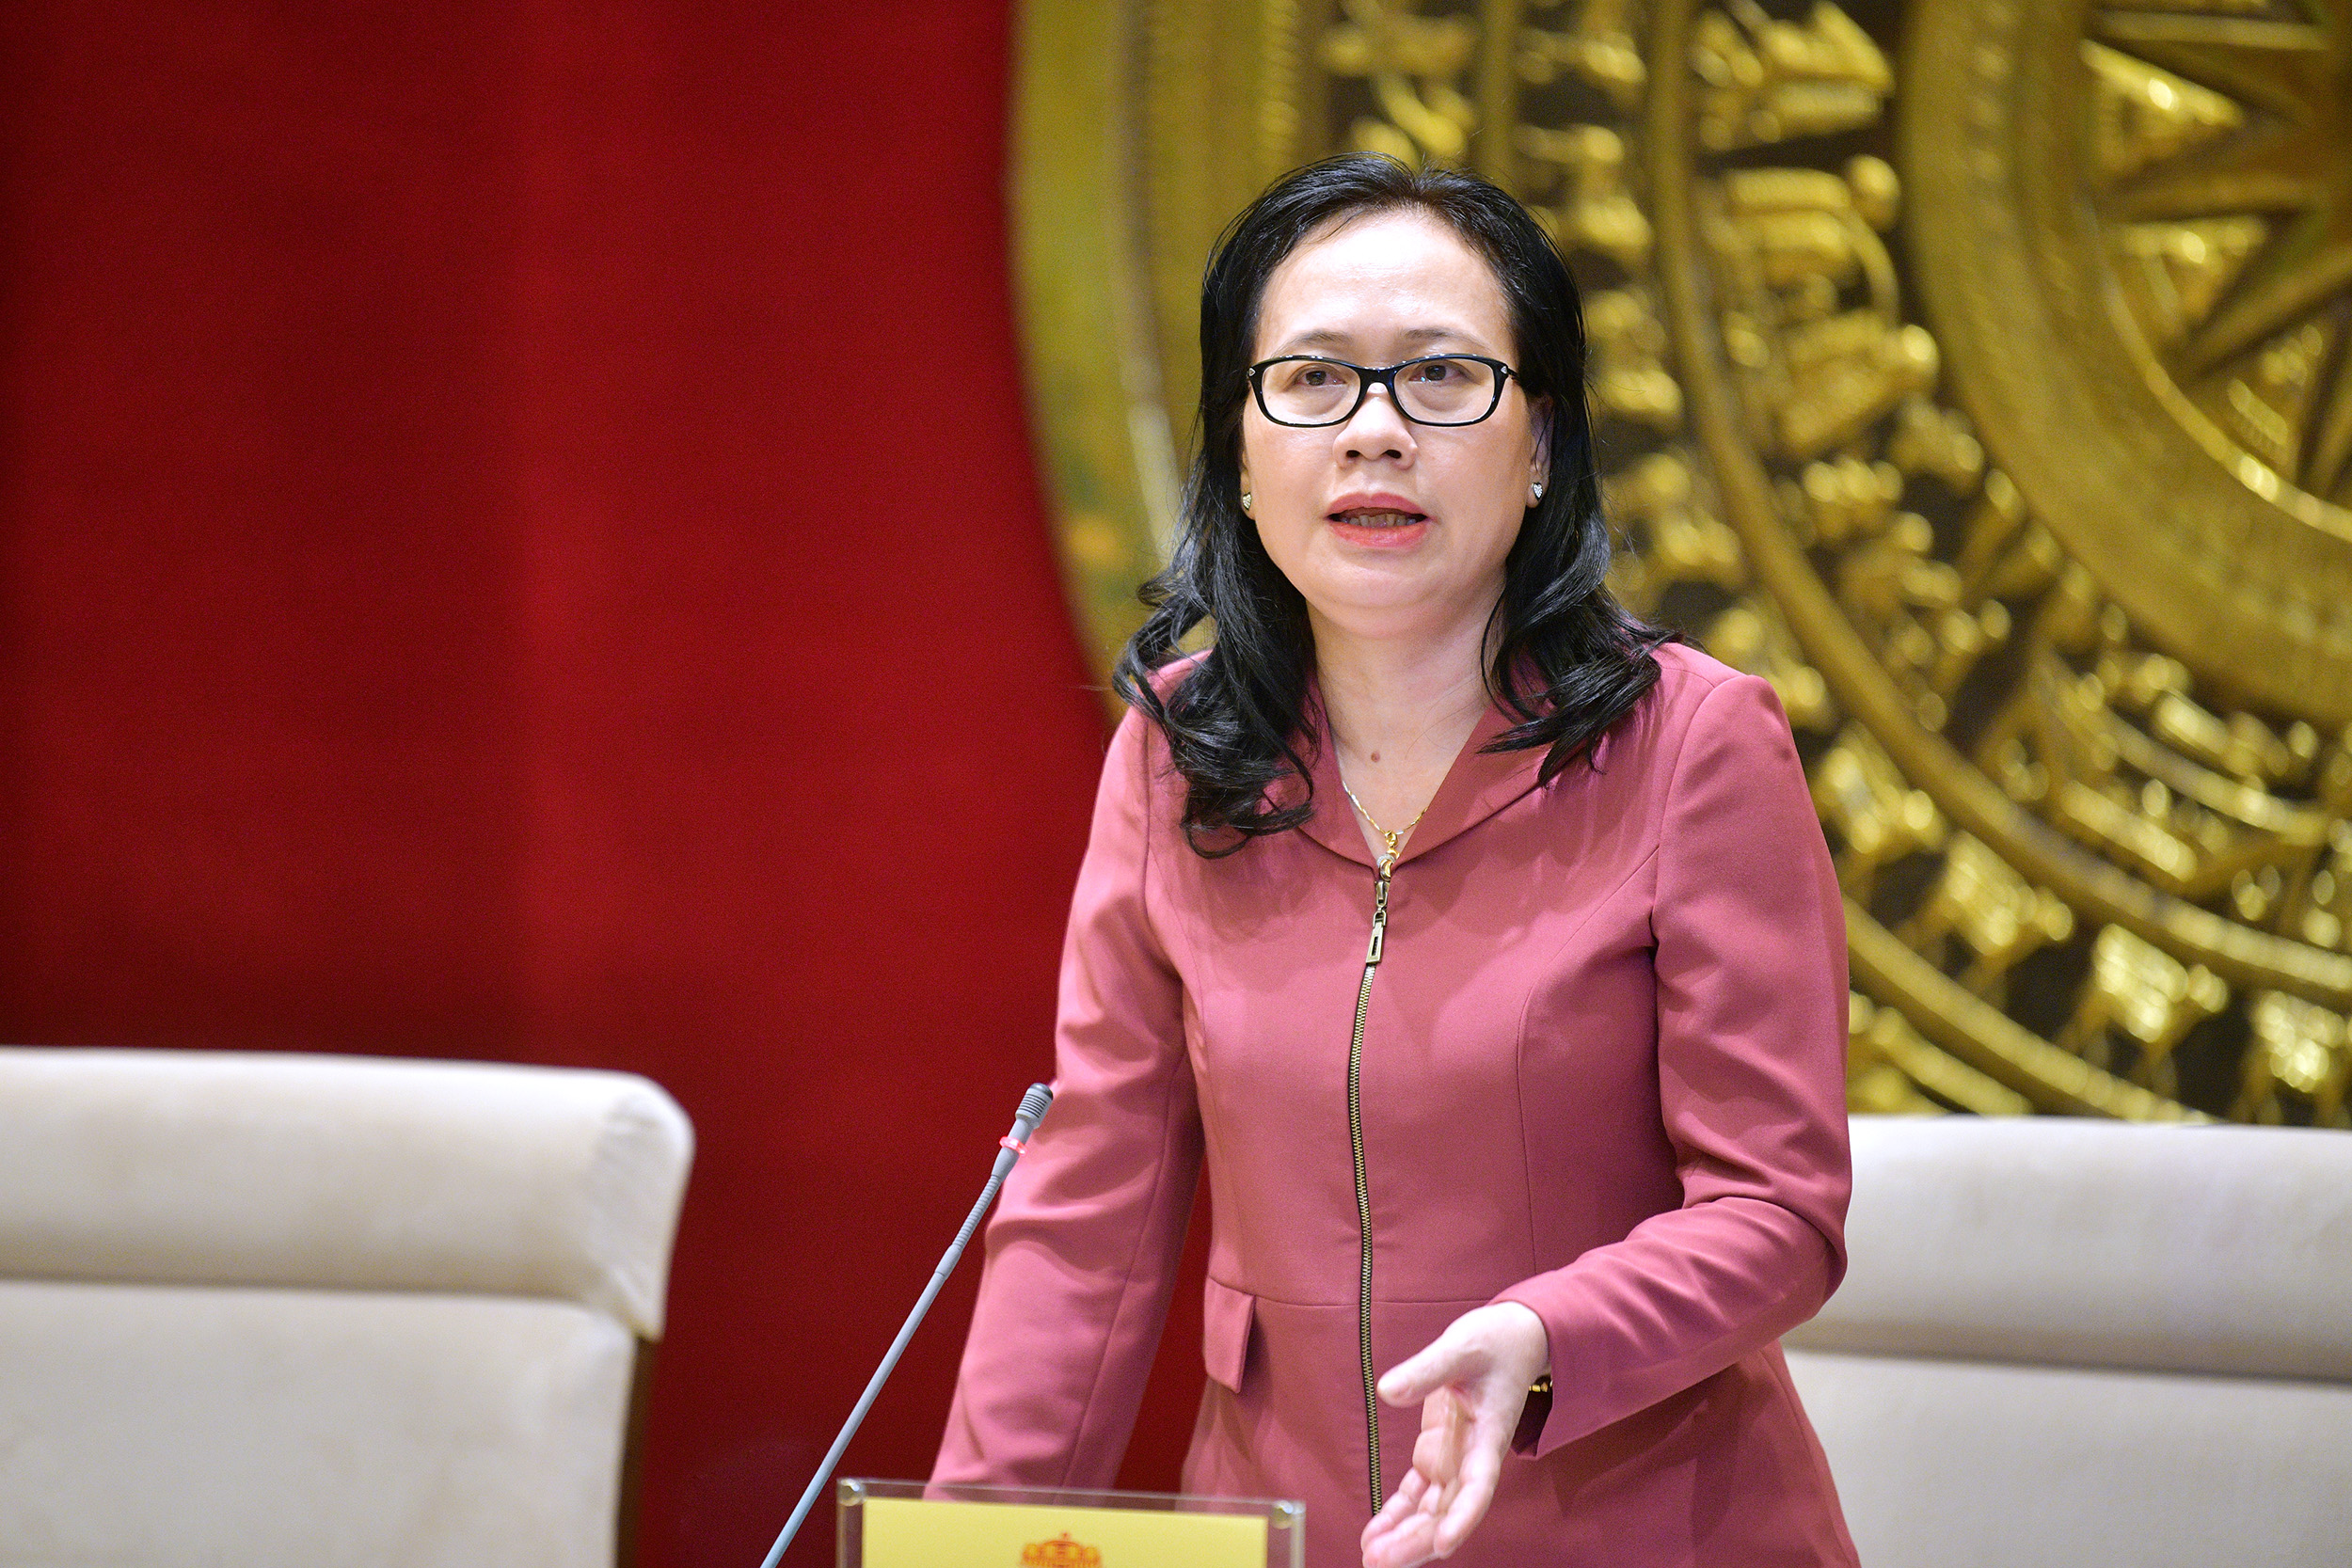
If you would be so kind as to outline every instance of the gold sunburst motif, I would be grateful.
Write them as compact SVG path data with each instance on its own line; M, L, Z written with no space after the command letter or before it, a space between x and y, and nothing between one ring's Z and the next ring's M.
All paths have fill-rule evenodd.
M2085 45L2111 107L2103 117L2109 183L2100 193L2134 325L2146 339L2152 372L2169 377L2211 425L2211 440L2230 442L2321 505L2328 524L2352 536L2352 368L2346 341L2352 286L2352 12L2333 4L2308 12L2281 8L2259 15L2102 10Z
M1104 227L1074 248L1129 261L1084 275L1126 358L1118 410L1047 417L1047 458L1061 475L1073 595L1102 657L1134 620L1114 561L1149 558L1143 506L1108 517L1103 493L1169 494L1190 381L1191 292L1216 228L1267 178L1303 158L1349 147L1474 166L1525 198L1557 237L1586 292L1592 385L1625 598L1773 683L1793 720L1850 903L1855 1106L2346 1123L2352 1053L2352 527L2348 527L2346 8L2243 0L2094 7L2081 0L1211 0L1101 9L1028 8L1029 58L1082 20L1104 48L1100 126L1057 123L1069 79L1026 76L1023 227L1035 385L1059 397L1105 344L1070 330L1069 215L1085 197Z

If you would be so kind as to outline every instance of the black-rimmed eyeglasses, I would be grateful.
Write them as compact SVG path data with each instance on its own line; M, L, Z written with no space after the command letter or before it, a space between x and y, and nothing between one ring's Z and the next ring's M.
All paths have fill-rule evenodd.
M1280 356L1250 365L1246 374L1262 413L1275 424L1309 428L1343 424L1352 418L1375 386L1385 387L1401 416L1413 422L1436 426L1460 426L1480 423L1493 413L1515 369L1501 361L1481 356L1450 355L1422 356L1386 367L1365 367L1327 357L1306 356Z

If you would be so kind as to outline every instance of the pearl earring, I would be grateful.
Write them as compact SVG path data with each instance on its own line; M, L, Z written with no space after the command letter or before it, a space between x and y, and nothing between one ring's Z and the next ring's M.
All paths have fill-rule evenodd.
M1245 490L1240 494L1240 504L1243 511L1247 513L1251 509L1253 499L1252 491Z

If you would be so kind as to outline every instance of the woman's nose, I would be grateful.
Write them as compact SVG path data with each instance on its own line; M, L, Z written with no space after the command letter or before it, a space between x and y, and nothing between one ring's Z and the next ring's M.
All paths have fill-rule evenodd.
M1369 388L1361 404L1338 433L1341 453L1346 457L1387 456L1402 458L1412 451L1414 444L1409 422L1405 420L1395 404L1391 389L1381 385Z

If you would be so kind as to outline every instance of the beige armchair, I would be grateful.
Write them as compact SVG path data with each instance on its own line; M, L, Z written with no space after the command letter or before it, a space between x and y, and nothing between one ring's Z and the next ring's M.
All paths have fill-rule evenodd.
M1791 1370L1823 1442L1866 1568L2197 1568L2339 1564L2352 1560L2352 1137L2341 1132L2231 1127L2140 1126L2062 1118L1856 1118L1850 1275L1820 1317L1786 1340Z
M617 1073L285 1054L0 1049L0 1560L19 1568L608 1568L621 1538L632 1405L647 1344L660 1336L670 1247L690 1159L691 1129L672 1099L645 1080Z

